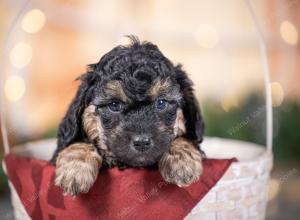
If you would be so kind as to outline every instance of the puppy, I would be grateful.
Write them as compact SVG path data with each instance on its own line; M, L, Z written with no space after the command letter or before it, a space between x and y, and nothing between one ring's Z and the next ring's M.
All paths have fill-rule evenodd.
M87 72L80 77L81 84L62 121L59 126L57 148L53 156L52 161L56 166L55 184L63 189L65 194L75 195L88 192L94 183L101 167L144 167L157 166L164 180L182 186L186 186L199 179L202 172L202 155L199 145L202 141L204 126L197 101L193 93L192 84L186 73L182 70L181 65L173 65L160 51L157 46L149 42L140 42L136 37L130 36L131 44L127 46L117 46L102 57L98 63L89 65Z

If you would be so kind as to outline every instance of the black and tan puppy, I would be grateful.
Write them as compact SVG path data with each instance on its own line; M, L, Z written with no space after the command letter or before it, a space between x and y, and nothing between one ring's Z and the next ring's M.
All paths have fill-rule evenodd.
M148 42L140 43L138 39L130 36L132 43L128 46L118 46L103 56L98 63L90 65L86 74L79 77L82 82L68 110L59 127L57 149L54 154L52 160L56 165L56 175L55 184L63 188L64 192L72 195L88 192L95 181L99 170L103 166L110 167L114 166L147 167L157 165L162 176L166 181L181 186L186 186L197 180L202 172L202 155L198 144L202 142L203 130L203 123L198 104L193 93L192 84L186 73L182 70L180 65L175 66L161 53L156 45Z

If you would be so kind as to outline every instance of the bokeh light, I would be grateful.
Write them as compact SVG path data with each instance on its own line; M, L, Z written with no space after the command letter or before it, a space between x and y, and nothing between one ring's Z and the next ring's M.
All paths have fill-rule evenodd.
M21 25L23 30L28 33L35 33L41 30L45 24L46 20L46 16L45 15L41 10L37 9L33 9L26 13L22 20Z
M122 36L118 41L118 45L124 45L125 46L130 44L131 42L131 40L126 36Z
M298 32L296 28L291 22L287 21L283 21L280 26L280 33L281 37L284 41L285 42L290 45L296 45L298 41Z
M284 99L284 91L281 84L277 82L273 82L271 83L272 99L272 103L273 107L276 107L281 105Z
M11 75L13 76L9 76L5 82L4 87L4 91L6 99L12 102L15 102L21 99L23 96L25 92L26 88L24 80L20 76L16 75Z
M10 60L12 65L17 68L22 68L29 64L32 58L32 49L30 45L26 43L22 42L20 42L14 46L10 53Z
M279 180L272 178L269 180L268 191L268 200L270 201L276 198L279 192L280 188L280 184Z
M195 40L199 46L203 47L208 49L213 48L218 44L219 40L219 35L217 31L213 26L209 25L200 25L197 29L195 33Z
M221 105L223 109L225 112L229 112L232 108L238 107L238 97L235 95L226 95L228 96L224 96L221 100Z

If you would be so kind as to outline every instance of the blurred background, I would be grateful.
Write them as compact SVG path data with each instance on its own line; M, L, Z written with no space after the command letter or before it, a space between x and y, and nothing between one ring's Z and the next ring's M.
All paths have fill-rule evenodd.
M7 115L4 120L7 126L9 142L12 146L39 139L55 137L58 124L77 88L76 77L85 72L86 65L97 62L101 56L118 44L124 44L128 42L124 35L135 34L142 40L147 40L157 44L163 53L175 63L181 62L195 84L195 90L201 105L206 125L206 136L214 136L244 140L265 145L265 104L263 75L255 27L244 2L240 0L217 1L191 0L183 1L175 0L128 0L124 1L60 0L27 1L21 0L0 0L0 44L2 55L2 83L1 92L4 97ZM299 219L300 211L300 64L299 30L300 26L300 0L251 0L266 39L271 75L271 82L274 116L274 167L269 185L269 202L266 219ZM0 215L10 219L11 210L8 186L2 168L0 168ZM17 20L8 40L5 37L17 15ZM4 158L2 140L0 146L0 159Z

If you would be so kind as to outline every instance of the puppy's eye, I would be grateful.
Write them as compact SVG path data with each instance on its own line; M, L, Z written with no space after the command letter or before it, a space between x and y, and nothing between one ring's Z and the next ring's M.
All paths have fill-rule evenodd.
M156 109L160 110L164 110L166 108L168 104L167 100L161 99L159 99L157 100L155 105Z
M121 111L123 106L121 102L117 101L114 101L108 104L108 108L113 112L119 112Z

